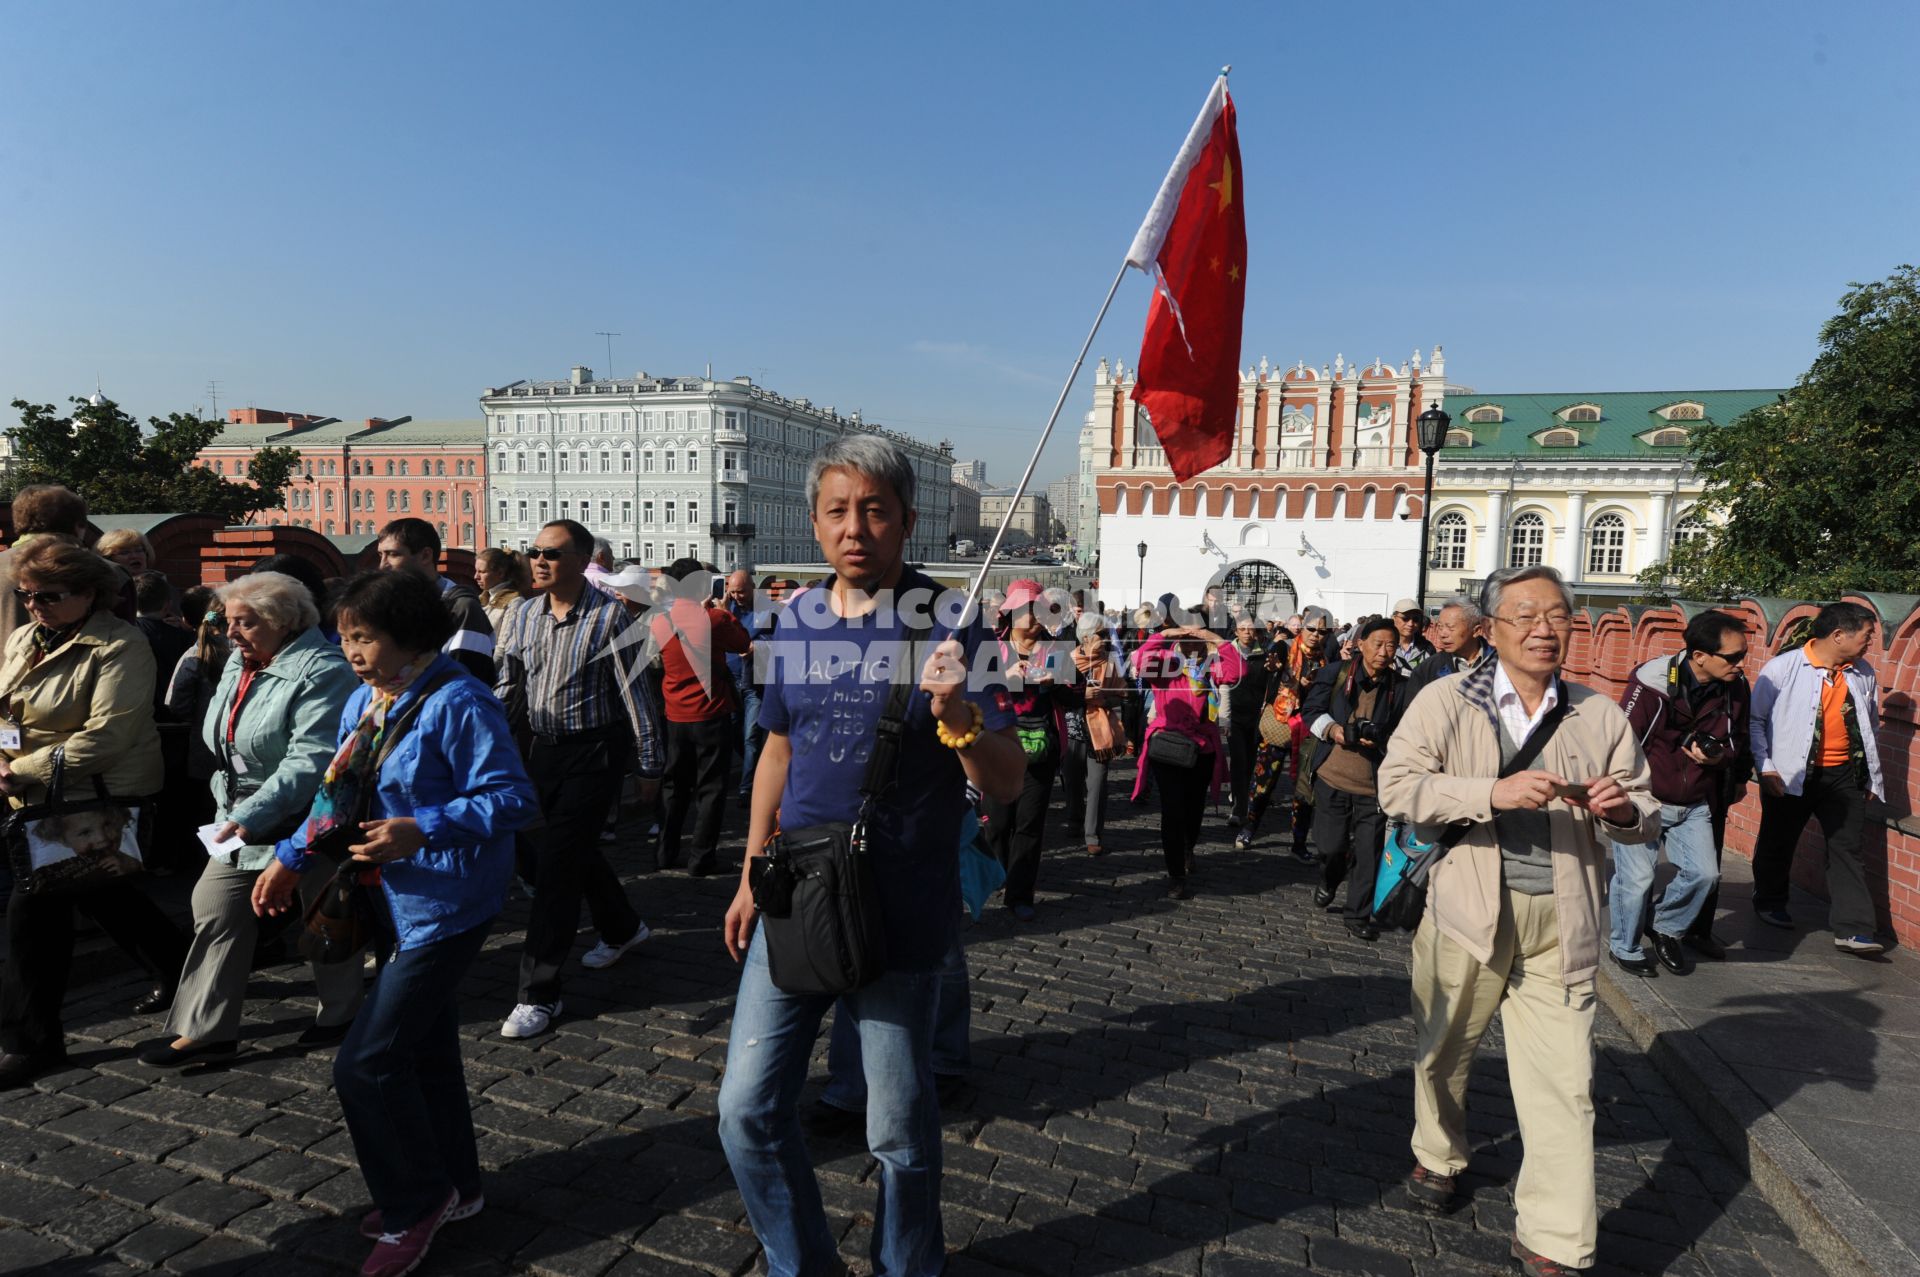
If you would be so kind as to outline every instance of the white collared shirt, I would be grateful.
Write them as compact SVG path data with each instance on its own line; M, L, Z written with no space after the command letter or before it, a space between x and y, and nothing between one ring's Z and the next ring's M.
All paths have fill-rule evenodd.
M1559 700L1558 679L1551 680L1536 709L1529 716L1519 694L1496 655L1495 662L1494 688L1496 707L1503 726L1515 746L1523 746L1548 712Z

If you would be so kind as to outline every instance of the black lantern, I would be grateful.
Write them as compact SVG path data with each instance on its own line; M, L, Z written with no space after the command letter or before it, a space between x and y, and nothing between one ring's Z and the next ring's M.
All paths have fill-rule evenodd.
M1429 562L1429 541L1431 521L1431 499L1436 455L1444 447L1451 420L1450 416L1436 403L1429 406L1416 420L1419 446L1426 458L1423 496L1421 542L1416 600L1424 613L1426 604L1425 595Z
M1137 553L1139 560L1139 579L1137 588L1141 605L1145 603L1144 590L1144 562L1149 548L1144 540L1137 544Z

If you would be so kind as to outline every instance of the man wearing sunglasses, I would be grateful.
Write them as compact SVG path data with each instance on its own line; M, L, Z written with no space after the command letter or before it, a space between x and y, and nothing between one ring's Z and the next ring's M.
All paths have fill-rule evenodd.
M1709 610L1694 617L1685 628L1683 652L1650 660L1637 669L1620 701L1649 761L1652 792L1661 802L1661 838L1657 844L1615 843L1610 894L1610 958L1622 971L1652 977L1657 969L1639 946L1661 847L1677 872L1655 904L1650 926L1657 963L1677 975L1689 969L1683 945L1708 959L1724 959L1724 949L1711 935L1726 814L1743 792L1751 766L1747 724L1750 692L1742 669L1748 653L1744 622L1729 613Z
M638 756L642 804L652 804L664 766L664 744L657 704L638 673L646 658L640 644L622 641L632 621L619 599L588 584L585 571L593 550L593 536L581 523L563 519L543 525L527 553L536 594L513 605L502 624L497 651L496 693L509 708L524 702L530 741L525 762L540 799L545 825L527 837L521 875L535 887L520 968L519 1001L500 1029L503 1037L526 1038L545 1033L561 1009L561 972L574 946L583 897L600 941L581 958L592 970L610 966L650 934L600 850L597 838L632 760Z

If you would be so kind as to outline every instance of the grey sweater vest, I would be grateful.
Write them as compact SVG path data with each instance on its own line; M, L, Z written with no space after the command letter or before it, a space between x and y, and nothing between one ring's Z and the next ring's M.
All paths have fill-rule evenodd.
M1551 853L1551 827L1548 813L1544 809L1536 811L1502 811L1495 814L1494 823L1501 854L1503 878L1508 889L1534 896L1551 894L1553 888ZM1509 764L1520 748L1500 722L1499 737L1503 770Z

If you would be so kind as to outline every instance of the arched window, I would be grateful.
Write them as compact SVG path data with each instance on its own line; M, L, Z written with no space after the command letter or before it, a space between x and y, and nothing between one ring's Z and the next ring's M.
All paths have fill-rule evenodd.
M1602 416L1600 406L1593 404L1580 404L1566 408L1559 414L1562 420L1571 423L1598 423Z
M474 508L474 501L472 492L466 492L462 494L461 503L461 509L463 513L471 513Z
M335 495L332 489L327 489L323 494L323 509L326 511L333 511L335 507Z
M400 512L411 512L411 507L410 492L402 490L399 495Z
M447 494L444 490L435 494L434 501L434 508L438 511L444 512L448 509Z
M1475 442L1474 436L1470 431L1456 428L1447 432L1444 443L1445 448L1470 448L1474 446Z
M1500 424L1504 419L1503 409L1499 406L1490 405L1473 408L1465 414L1465 419L1468 424Z
M1658 430L1653 433L1648 441L1652 447L1677 447L1686 445L1688 441L1688 433L1685 429L1676 427Z
M1589 575L1620 574L1624 569L1624 550L1626 538L1626 524L1620 515L1608 513L1596 518L1590 528L1586 570Z
M1464 515L1456 511L1441 515L1435 522L1432 565L1441 570L1462 570L1466 565L1468 523Z
M398 498L396 493L392 490L388 490L386 494L386 506L388 512L395 512Z
M1708 524L1698 515L1690 513L1678 521L1673 536L1673 541L1677 545L1703 539L1709 535Z
M1543 561L1545 544L1545 522L1539 514L1528 512L1515 517L1511 528L1508 567L1525 567L1537 565Z
M390 477L395 474L395 462L390 459L385 462L385 474Z
M436 460L434 464L434 472L436 476L446 476L446 471L445 460Z

